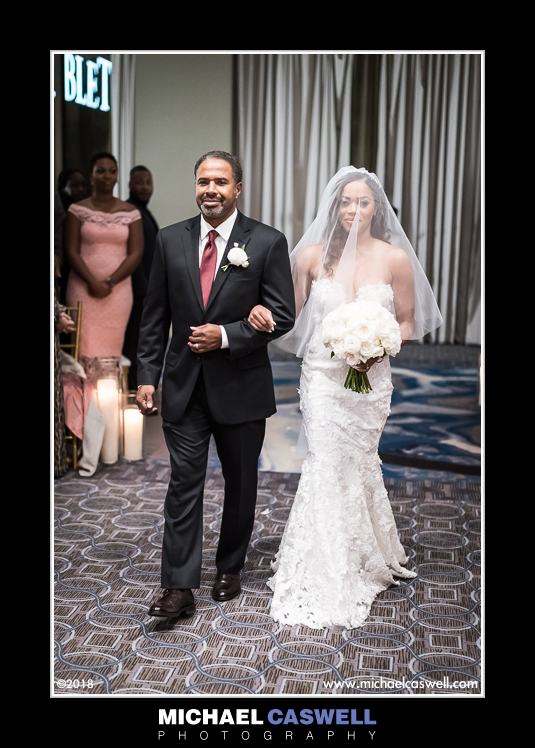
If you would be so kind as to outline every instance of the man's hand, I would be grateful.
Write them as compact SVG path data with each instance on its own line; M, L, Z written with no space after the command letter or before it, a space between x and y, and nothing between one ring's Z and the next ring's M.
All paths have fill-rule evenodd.
M204 353L221 348L222 340L221 331L219 325L211 324L206 324L199 326L191 326L192 333L188 340L188 345L193 353Z
M138 387L136 395L136 404L143 415L150 415L156 411L153 400L153 395L155 391L155 387L151 385L142 385Z
M256 305L249 314L248 321L255 330L266 332L273 332L276 323L274 322L271 311L262 305Z

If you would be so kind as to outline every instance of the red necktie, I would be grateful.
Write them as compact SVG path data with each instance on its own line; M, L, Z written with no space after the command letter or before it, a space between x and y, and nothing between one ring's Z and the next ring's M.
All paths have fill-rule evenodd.
M214 278L217 260L217 249L215 240L218 235L217 230L210 230L208 236L208 241L204 249L201 261L200 270L200 278L203 302L205 308L206 308Z

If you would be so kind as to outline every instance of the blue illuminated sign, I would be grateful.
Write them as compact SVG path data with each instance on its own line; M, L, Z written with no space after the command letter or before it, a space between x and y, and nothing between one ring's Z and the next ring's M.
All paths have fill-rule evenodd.
M84 59L80 54L64 54L64 97L67 102L72 101L80 105L106 112L110 112L110 80L112 68L111 60L98 56L96 61Z

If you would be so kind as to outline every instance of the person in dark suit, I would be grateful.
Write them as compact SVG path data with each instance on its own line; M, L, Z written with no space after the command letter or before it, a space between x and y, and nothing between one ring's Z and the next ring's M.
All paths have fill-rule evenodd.
M147 207L153 193L153 178L149 168L138 164L130 170L129 190L130 192L128 201L137 207L142 217L144 242L142 260L132 274L133 304L125 334L123 345L123 354L131 361L128 373L128 385L131 390L136 388L137 380L137 348L143 303L147 290L159 226L151 211Z
M276 412L272 373L266 344L290 330L295 322L295 302L286 237L275 229L243 215L236 207L242 184L242 169L237 157L223 151L210 151L199 158L194 168L197 203L202 214L160 230L141 322L138 350L138 408L146 415L154 411L153 398L165 360L162 390L163 429L171 460L171 477L165 502L161 584L165 591L148 610L150 615L162 617L191 616L195 610L192 588L200 587L202 540L202 503L210 437L213 433L225 482L224 506L216 558L216 577L211 596L218 601L228 601L241 593L240 577L254 523L259 457L265 433L265 419ZM269 332L257 332L247 320L250 310L259 303L272 311L273 323ZM173 334L166 354L170 324Z

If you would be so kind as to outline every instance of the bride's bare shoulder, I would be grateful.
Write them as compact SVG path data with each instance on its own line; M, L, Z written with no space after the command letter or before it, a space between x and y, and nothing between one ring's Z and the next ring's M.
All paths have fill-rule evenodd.
M410 261L407 252L400 247L391 244L385 241L376 238L374 247L375 251L383 254L387 261L394 264L403 264L404 261Z
M323 244L316 244L306 247L300 252L298 260L301 266L311 267L315 265L320 262L322 255Z
M402 248L390 245L389 246L388 254L388 258L390 262L390 265L401 269L411 265L410 259L407 253Z
M412 263L406 251L399 247L390 245L387 254L386 254L388 266L392 281L394 284L402 282L412 277Z

